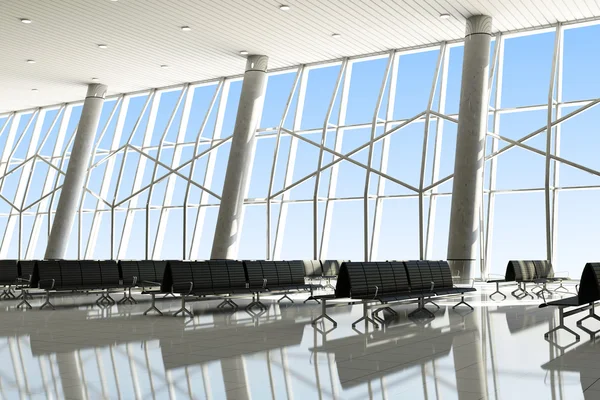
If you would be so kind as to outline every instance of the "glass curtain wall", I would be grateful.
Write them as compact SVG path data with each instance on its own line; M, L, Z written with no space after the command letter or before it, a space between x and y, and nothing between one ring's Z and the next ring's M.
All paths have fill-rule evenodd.
M354 260L439 259L446 258L463 50L460 41L297 67L269 72L264 110L258 128L239 255L243 259L350 259ZM596 130L600 117L600 81L594 76L600 26L590 23L495 36L490 55L490 98L479 253L483 273L502 273L509 259L543 259L551 257L557 268L577 277L585 262L600 258L595 227L600 220L600 172L596 153L600 140ZM209 257L241 87L240 76L111 97L105 101L86 185L69 243L68 258L204 259ZM78 102L0 115L0 258L42 258L83 104Z

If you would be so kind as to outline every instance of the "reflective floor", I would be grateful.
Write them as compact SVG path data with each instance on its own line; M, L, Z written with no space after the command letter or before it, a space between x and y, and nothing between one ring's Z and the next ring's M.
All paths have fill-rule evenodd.
M572 346L573 337L566 332L552 338L559 346L544 340L544 334L558 323L557 310L537 308L540 301L510 299L502 302L487 301L491 288L479 287L479 292L466 298L476 310L452 310L453 299L438 302L441 307L433 320L411 320L406 315L415 305L398 306L399 317L389 320L383 329L351 329L351 323L362 315L361 305L333 307L327 311L338 323L338 327L326 334L319 331L332 328L329 322L314 329L309 322L320 313L320 306L299 301L279 305L267 297L268 312L258 317L241 310L234 313L216 309L217 302L193 302L194 318L140 315L149 305L147 297L136 296L140 304L100 308L94 305L95 295L56 298L57 310L15 311L16 301L0 301L0 398L5 399L189 399L462 399L600 399L600 349L586 333L576 327L575 321L584 315L567 318L567 325L581 334L581 340ZM156 302L162 310L177 310L180 302L172 299ZM598 330L600 323L587 321L587 328ZM31 304L39 305L43 299L36 298Z

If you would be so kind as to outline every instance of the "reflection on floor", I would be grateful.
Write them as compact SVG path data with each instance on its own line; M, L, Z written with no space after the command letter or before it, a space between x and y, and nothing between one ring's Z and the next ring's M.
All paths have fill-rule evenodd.
M338 322L338 328L324 335L310 325L310 321L321 312L316 304L270 304L268 312L258 317L241 310L233 313L216 309L217 302L193 302L194 319L140 315L149 304L119 305L104 309L93 306L94 295L57 299L57 311L15 311L16 301L0 301L0 399L46 398L93 399L359 399L600 399L600 347L575 325L576 317L566 323L582 335L581 341L565 350L546 341L543 334L557 324L556 310L536 308L539 301L488 301L487 294L494 290L482 287L468 298L476 311L451 310L452 299L442 302L434 320L409 320L406 315L415 307L410 305L394 307L401 312L382 329L354 331L350 324L363 313L360 305L335 307L328 311ZM179 300L160 301L160 309L178 309ZM552 340L566 347L573 338L566 333ZM318 326L323 331L332 326ZM588 322L589 329L598 329Z

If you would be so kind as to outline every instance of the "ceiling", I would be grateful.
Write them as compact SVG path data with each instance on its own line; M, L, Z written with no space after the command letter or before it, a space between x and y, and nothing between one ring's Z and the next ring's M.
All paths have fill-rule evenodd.
M465 18L475 14L488 14L494 18L494 30L503 32L526 29L555 23L600 17L600 2L594 0L281 0L285 3L273 0L109 0L0 0L0 112L24 109L82 99L93 76L109 86L109 94L120 93L241 74L246 61L239 54L240 50L268 55L270 69L388 50L419 46L463 37ZM280 11L280 4L290 5L290 11ZM441 13L450 13L451 19L439 19ZM190 26L192 31L183 32L180 26ZM31 19L32 23L23 24L21 18ZM107 44L107 49L99 49L97 44ZM342 34L339 38L332 38L333 33ZM26 63L28 59L36 60L34 64Z

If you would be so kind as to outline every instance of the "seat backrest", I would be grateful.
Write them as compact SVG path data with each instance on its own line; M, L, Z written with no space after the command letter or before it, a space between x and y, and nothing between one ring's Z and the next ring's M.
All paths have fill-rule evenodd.
M322 276L323 274L323 269L320 261L318 260L304 260L300 261L303 263L305 277L310 278L318 278Z
M526 282L531 281L536 278L535 264L531 261L525 260L512 260L508 262L507 269L505 275L505 280L508 281Z
M301 285L305 284L304 266L302 261L288 261L289 268L291 275L291 283L294 285Z
M363 265L359 262L343 262L340 268L338 278L336 285L335 296L339 298L359 297L358 298L367 296L368 292L368 284Z
M116 260L99 260L98 262L102 278L102 284L105 288L109 288L119 286L120 282L120 277L119 266Z
M31 287L37 287L39 279L39 270L37 266L37 260L19 260L19 277L23 279L30 280L31 284Z
M18 264L17 260L0 260L0 284L9 285L15 283L18 277Z
M61 273L61 279L62 287L67 288L77 288L82 286L82 276L79 261L75 260L60 260L59 262Z
M163 279L164 273L167 263L167 261L156 261L155 259L154 263L155 275L155 282L161 283Z
M434 289L450 288L454 286L451 280L451 275L449 280L445 279L443 270L446 265L448 268L448 272L450 272L448 262L440 261L428 261L429 268L431 273L431 280L434 284Z
M333 277L334 276L338 276L341 266L344 262L349 262L349 260L325 260L321 262L322 266L323 276Z
M264 278L263 273L262 266L260 261L256 261L243 261L246 277L249 287L254 289L263 287L263 280Z
M37 261L36 265L39 273L40 286L43 288L50 288L53 283L50 281L54 281L54 288L58 289L62 287L61 269L58 260L44 260L42 261Z
M124 283L132 283L135 277L139 282L140 280L138 265L138 261L132 260L119 260L118 263L120 272L120 276Z
M210 271L211 278L208 283L211 285L214 292L219 292L224 293L228 290L230 290L230 285L229 274L226 260L210 260L212 261L207 261Z
M419 263L419 261L406 261L404 262L406 269L408 278L411 291L421 291L427 289L431 287L430 281L426 281L422 278Z
M445 289L446 288L450 288L454 286L453 280L452 277L452 273L448 262L446 261L439 261L436 263L438 263L444 284Z
M277 273L277 286L283 287L287 286L292 285L292 276L290 268L289 262L285 261L274 261L276 273ZM269 282L266 283L269 284Z
M388 294L397 293L395 278L393 269L392 265L388 262L377 262L375 263L368 263L370 264L374 264L378 271L379 275L379 280L380 285L378 285L377 295L381 295Z
M535 260L533 262L537 279L548 279L554 277L554 271L551 262L547 260Z
M600 300L600 263L587 263L585 266L581 277L578 295L581 304L595 302Z
M187 261L169 261L166 268L165 273L161 287L162 292L170 292L173 285L177 285L177 287L183 289L183 286L189 285L193 281L192 266L193 262ZM167 272L169 273L167 277Z
M139 271L138 282L138 286L142 282L147 281L156 282L155 262L152 260L140 260L137 262Z
M267 288L271 287L275 287L279 286L279 278L277 270L278 264L274 261L260 261L261 269L262 267L263 278L267 280Z
M243 262L239 261L228 260L224 262L226 263L229 276L229 284L232 289L246 289L246 278L244 266Z
M391 268L392 272L394 276L395 285L395 289L397 293L407 292L410 291L409 281L408 278L405 266L403 262L395 261L391 261L393 262L388 262Z
M102 286L102 276L100 266L98 260L80 260L79 263L81 268L82 280L83 285L88 287L93 286Z

